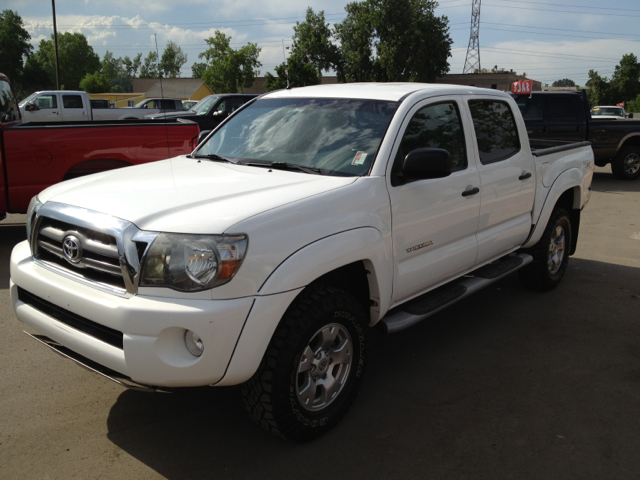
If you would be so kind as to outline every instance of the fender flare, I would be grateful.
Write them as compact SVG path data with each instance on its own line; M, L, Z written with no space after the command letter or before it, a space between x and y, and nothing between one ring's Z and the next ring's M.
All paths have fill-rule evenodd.
M392 275L390 257L391 247L385 249L385 238L379 230L371 227L363 227L352 230L344 231L318 240L301 248L283 261L272 273L262 285L246 320L230 361L223 377L216 385L235 385L249 379L256 371L272 337L286 311L304 287L323 275L350 263L363 261L369 273L370 297L378 301L378 307L371 307L372 323L380 319L379 312L386 312L391 297ZM374 319L374 313L377 309L378 316Z
M371 307L371 323L376 323L389 307L392 290L393 277L391 253L391 246L385 247L385 238L378 229L371 227L361 227L325 237L303 247L288 257L275 269L258 290L258 295L271 295L305 287L321 276L351 263L362 261L368 273L370 297L378 304Z
M529 248L536 244L542 236L549 220L559 199L566 191L574 189L578 190L574 196L574 202L571 208L579 210L582 196L581 188L584 175L583 171L577 168L571 168L558 176L549 190L544 202L541 212L527 241L523 244L523 248Z

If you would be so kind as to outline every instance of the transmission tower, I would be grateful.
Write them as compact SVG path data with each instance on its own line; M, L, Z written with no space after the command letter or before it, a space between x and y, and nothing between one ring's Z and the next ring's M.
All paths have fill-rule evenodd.
M477 73L481 73L479 36L481 0L472 0L472 10L470 36L463 74L474 73L477 69Z

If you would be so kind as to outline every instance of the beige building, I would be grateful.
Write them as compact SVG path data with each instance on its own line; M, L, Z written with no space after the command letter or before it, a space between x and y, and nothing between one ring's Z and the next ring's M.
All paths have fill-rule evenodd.
M108 99L110 103L114 103L116 108L131 106L147 98L172 98L184 100L200 100L209 95L214 93L201 79L195 78L169 78L160 80L153 78L146 78L142 79L133 79L132 83L134 92L140 93L105 93L89 94L90 98Z

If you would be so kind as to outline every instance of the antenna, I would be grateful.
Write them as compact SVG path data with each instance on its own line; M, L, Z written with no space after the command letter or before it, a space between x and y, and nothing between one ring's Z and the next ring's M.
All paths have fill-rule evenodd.
M472 73L481 73L479 36L481 0L472 0L472 10L470 36L463 74Z
M285 52L284 40L282 38L283 55L285 68L285 72L287 77L287 89L290 89L289 76L288 69L287 60Z
M162 74L160 70L160 60L158 47L157 42L157 36L154 32L154 39L156 48L157 58L157 66L160 83L161 93L161 108L164 103L164 99L162 79ZM167 144L168 158L171 158L170 144L169 139L166 112L164 112L165 136L166 134Z

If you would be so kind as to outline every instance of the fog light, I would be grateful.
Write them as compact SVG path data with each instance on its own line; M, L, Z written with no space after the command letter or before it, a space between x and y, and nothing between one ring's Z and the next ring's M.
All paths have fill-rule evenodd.
M198 357L202 355L204 348L203 342L197 334L193 331L187 330L185 333L185 343L187 348L191 354Z

